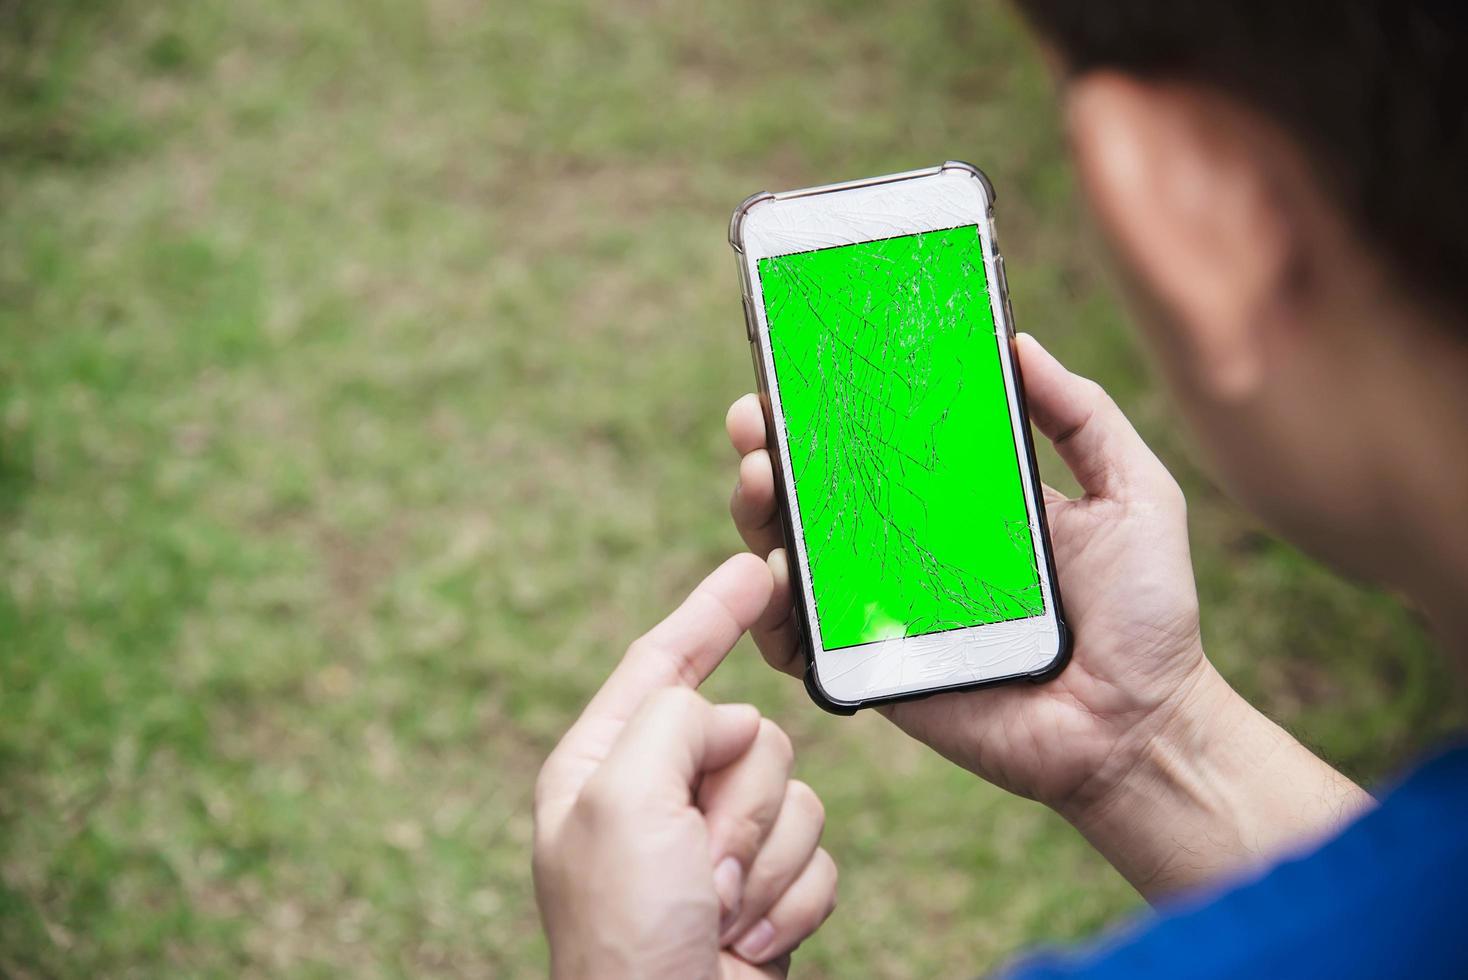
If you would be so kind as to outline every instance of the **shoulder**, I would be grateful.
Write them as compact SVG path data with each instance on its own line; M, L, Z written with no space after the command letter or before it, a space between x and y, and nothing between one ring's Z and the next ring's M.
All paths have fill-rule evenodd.
M1168 976L1219 977L1281 975L1468 977L1468 943L1462 931L1462 910L1468 902L1468 754L1467 746L1443 753L1420 768L1370 812L1313 851L1291 858L1222 892L1184 898L1087 950L1035 956L1006 975L1022 980L1055 977L1090 978Z

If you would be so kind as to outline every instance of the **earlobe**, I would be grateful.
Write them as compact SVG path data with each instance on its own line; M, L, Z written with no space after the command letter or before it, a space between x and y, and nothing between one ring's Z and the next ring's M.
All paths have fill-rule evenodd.
M1103 230L1118 252L1127 274L1147 302L1161 309L1164 345L1181 358L1187 374L1221 400L1246 398L1263 381L1268 312L1275 307L1286 278L1288 226L1271 200L1264 158L1256 152L1247 121L1215 95L1184 87L1147 82L1110 73L1095 73L1072 80L1066 101L1067 127L1082 184Z

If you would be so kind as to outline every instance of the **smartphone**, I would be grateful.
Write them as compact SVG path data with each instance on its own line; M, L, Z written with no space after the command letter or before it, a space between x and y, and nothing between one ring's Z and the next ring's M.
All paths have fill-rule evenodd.
M863 707L1019 680L1040 681L1058 674L1069 658L1070 638L1062 611L1017 359L1003 260L995 239L992 184L978 168L955 160L929 169L747 198L732 214L729 237L738 259L746 327L758 379L806 661L805 682L812 699L829 711L847 715Z

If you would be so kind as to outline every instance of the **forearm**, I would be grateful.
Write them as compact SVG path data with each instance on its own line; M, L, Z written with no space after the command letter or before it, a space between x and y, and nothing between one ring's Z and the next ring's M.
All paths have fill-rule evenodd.
M1101 795L1061 811L1149 901L1230 876L1325 837L1373 804L1372 798L1246 702L1209 666L1169 724L1149 736L1135 763Z

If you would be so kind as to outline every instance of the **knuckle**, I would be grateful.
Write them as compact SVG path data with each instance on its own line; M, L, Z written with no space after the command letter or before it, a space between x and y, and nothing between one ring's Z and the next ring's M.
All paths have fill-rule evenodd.
M542 860L550 853L550 829L545 825L537 820L532 825L530 853L533 864L536 860Z
M541 841L537 840L532 847L531 854L531 872L532 880L537 883L542 883L552 874L554 867L554 852L550 845Z
M1109 415L1113 411L1119 411L1114 400L1105 387L1093 379L1081 376L1078 386L1079 402L1086 407L1089 415L1093 417Z
M776 723L767 718L761 718L757 739L772 755L786 765L793 763L794 757L794 747L790 738Z
M530 857L532 874L536 880L541 880L546 874L554 872L559 868L562 849L559 840L551 836L545 828L537 826L533 834Z
M768 449L762 446L753 450L741 460L740 473L741 480L746 483L763 489L765 485L773 482L773 466Z
M1088 400L1098 404L1105 404L1111 402L1111 397L1105 388L1098 382L1090 378L1082 378L1081 388Z
M587 782L577 799L573 811L577 820L592 827L604 825L614 820L624 795L615 790L608 780L594 777Z
M835 908L838 900L840 875L838 866L829 853L823 847L817 850L817 860L821 860L826 878L826 894L825 917L829 915Z
M808 935L816 930L834 911L837 901L837 875L834 862L822 848L812 859L818 876L818 887L812 887L802 895L797 905L789 910L790 927L802 935Z
M628 646L624 655L624 660L634 660L645 659L652 651L653 643L644 635L632 641Z
M792 807L819 830L824 827L826 813L824 804L814 789L801 780L790 780L787 786L785 797L786 803Z
M646 702L647 710L660 715L681 716L696 712L705 704L704 699L691 689L679 685L660 689L649 695Z
M753 814L730 815L724 822L719 836L725 841L729 852L742 858L745 864L749 863L758 851L766 830L760 820Z
M539 820L550 792L551 780L547 775L547 767L542 767L533 786L532 805L532 815L535 820Z
M541 820L548 800L555 795L560 785L566 780L565 767L561 752L559 748L551 753L543 763L537 775L533 786L532 803L532 816L537 821Z

